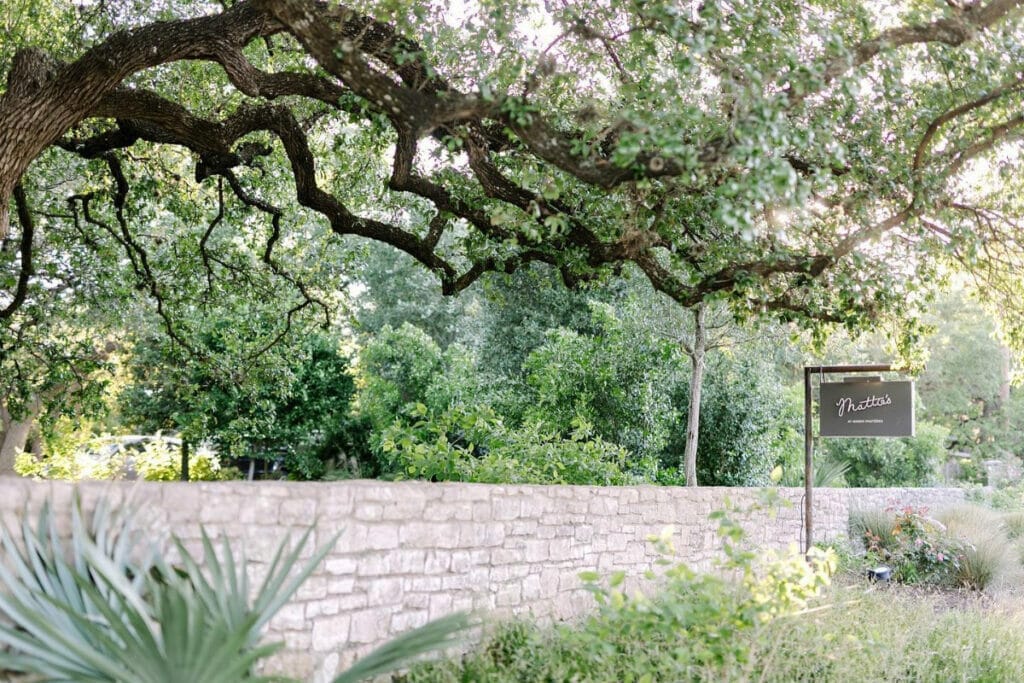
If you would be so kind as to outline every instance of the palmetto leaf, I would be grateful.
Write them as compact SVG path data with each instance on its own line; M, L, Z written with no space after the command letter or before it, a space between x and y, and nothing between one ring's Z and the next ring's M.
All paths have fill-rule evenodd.
M102 500L88 517L77 493L72 498L70 542L63 544L49 504L43 504L34 527L25 514L17 535L5 526L0 532L0 614L11 625L0 619L0 667L36 674L44 681L64 683L229 683L288 680L254 675L257 663L282 647L280 643L260 644L261 630L330 551L337 540L337 534L299 567L299 559L311 536L311 528L293 545L283 540L251 605L244 557L237 557L225 538L219 550L204 529L201 534L202 557L195 557L179 539L173 538L180 565L172 567L155 544L147 541L150 532L135 522L139 510L128 503L115 508ZM336 679L334 683L351 683L394 670L424 653L453 644L470 625L466 615L456 614L418 628L378 648Z
M42 507L34 526L24 517L19 536L6 527L0 533L0 546L7 560L0 563L0 613L14 625L0 624L0 666L33 673L49 681L127 683L235 683L239 681L282 680L252 674L258 661L279 649L280 644L259 645L260 630L330 550L334 540L318 550L293 574L310 535L308 531L291 549L282 541L259 595L251 606L244 559L237 559L225 539L219 555L207 533L202 531L202 556L198 560L175 538L182 569L172 566L144 538L149 533L133 523L137 510L129 504L115 509L102 500L87 518L77 492L73 498L69 549L62 545L49 503Z

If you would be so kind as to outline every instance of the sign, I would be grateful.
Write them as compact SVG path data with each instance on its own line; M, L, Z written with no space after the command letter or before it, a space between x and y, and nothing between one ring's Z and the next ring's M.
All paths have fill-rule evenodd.
M915 422L914 417L913 381L873 381L823 382L820 386L820 436L825 437L914 437Z

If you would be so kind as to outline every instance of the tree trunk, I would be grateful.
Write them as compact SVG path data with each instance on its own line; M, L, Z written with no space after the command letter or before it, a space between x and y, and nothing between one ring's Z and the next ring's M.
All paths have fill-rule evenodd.
M0 476L15 474L14 467L16 455L25 449L42 405L36 400L27 414L18 419L14 418L7 409L6 405L0 402L0 455Z
M1011 360L1012 352L1008 346L1001 346L1000 385L998 395L1000 406L1005 406L1010 399L1011 383L1012 378L1011 371Z
M703 304L698 304L694 311L695 330L694 335L694 342L690 356L692 371L690 383L690 395L687 425L687 432L683 458L685 471L685 478L686 486L697 486L696 461L700 420L700 407L707 346L705 323L705 308Z
M181 480L186 482L190 480L189 465L189 443L187 439L182 439L181 444Z

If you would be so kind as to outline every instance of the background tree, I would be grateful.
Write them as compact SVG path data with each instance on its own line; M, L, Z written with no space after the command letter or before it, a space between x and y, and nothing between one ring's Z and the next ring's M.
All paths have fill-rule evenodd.
M135 342L127 366L131 379L119 397L122 424L139 433L176 432L194 447L207 441L225 458L264 461L263 469L268 469L271 460L281 462L290 475L301 479L321 476L328 461L346 459L350 454L344 452L351 425L348 415L354 388L347 358L341 353L336 337L307 330L304 337L263 351L253 347L239 320L222 318L211 323L201 338L209 360L203 362L155 330Z

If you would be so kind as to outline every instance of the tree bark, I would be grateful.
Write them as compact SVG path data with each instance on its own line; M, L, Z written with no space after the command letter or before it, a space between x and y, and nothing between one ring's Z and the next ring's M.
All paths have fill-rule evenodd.
M705 304L698 304L693 310L695 323L694 342L690 355L692 372L690 383L690 396L687 425L687 432L683 458L685 471L685 482L688 487L698 486L696 470L696 461L700 420L700 408L702 389L706 360L707 344L705 322Z
M15 474L14 468L16 455L25 449L34 426L41 409L41 404L36 400L26 415L16 419L9 412L5 404L0 402L0 445L0 476Z
M1000 385L998 395L998 401L1000 412L1000 424L1005 428L1009 427L1009 417L1007 412L1007 408L1010 398L1012 374L1011 369L1012 353L1010 348L1003 344L1000 349L1001 353L1000 378Z
M190 480L189 465L189 457L190 451L188 439L182 439L181 446L181 480L186 482Z

